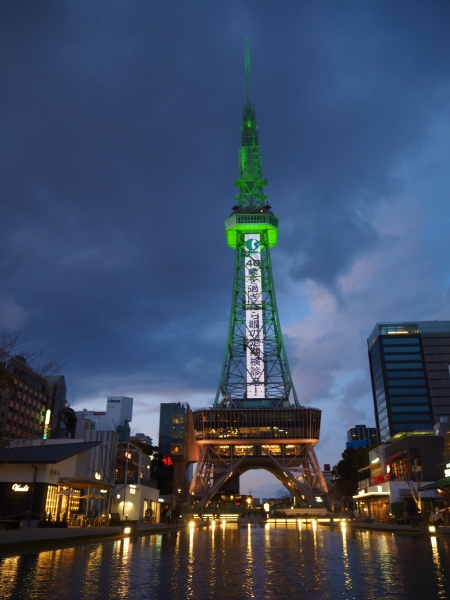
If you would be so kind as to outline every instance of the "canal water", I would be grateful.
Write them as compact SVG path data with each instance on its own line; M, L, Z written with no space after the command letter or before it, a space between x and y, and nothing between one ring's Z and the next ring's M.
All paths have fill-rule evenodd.
M180 600L227 599L362 599L366 600L450 598L450 538L403 535L346 528L308 525L264 526L229 524L209 527L88 545L0 559L0 600L19 599L47 600L146 599Z

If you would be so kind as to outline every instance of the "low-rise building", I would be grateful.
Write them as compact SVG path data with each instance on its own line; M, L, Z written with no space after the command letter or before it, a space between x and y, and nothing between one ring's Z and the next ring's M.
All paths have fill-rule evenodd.
M56 439L52 440L31 440L14 444L0 451L0 508L1 522L21 521L31 525L50 518L55 521L64 519L68 521L84 509L85 513L89 512L88 502L83 502L84 491L91 495L95 491L105 490L102 497L98 492L96 496L104 498L104 510L107 506L108 491L112 486L106 482L106 475L97 448L101 445L101 441Z
M115 486L112 492L111 513L118 515L120 519L160 521L160 510L159 493L156 480L152 478L152 467L154 448L144 440L140 439L135 443L129 442L119 443L117 454L115 472Z
M359 518L365 518L381 521L385 521L394 517L400 518L407 517L419 510L423 512L432 508L439 499L438 494L433 490L420 491L422 487L435 481L439 473L438 464L442 462L443 444L442 436L427 435L421 432L413 432L409 434L400 434L391 440L391 443L380 445L369 452L370 465L361 471L367 471L368 477L358 483L358 494L353 496Z

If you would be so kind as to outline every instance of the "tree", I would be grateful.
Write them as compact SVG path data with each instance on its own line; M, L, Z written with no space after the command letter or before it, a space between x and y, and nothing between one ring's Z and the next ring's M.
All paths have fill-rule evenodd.
M366 476L359 474L359 469L369 465L368 449L362 447L358 448L348 447L342 454L342 459L334 466L332 471L333 479L331 487L331 493L335 501L340 502L347 508L353 508L353 496L356 495L358 488L358 482Z
M26 366L40 376L45 378L57 373L64 366L53 360L47 361L43 361L43 351L33 352L24 347L26 340L22 340L22 331L18 329L12 333L0 332L0 409L6 410L10 400L16 398L19 390L17 383L17 379L10 371L9 366L10 360L14 357L21 357L25 362ZM4 431L0 430L0 439Z
M6 370L9 359L15 356L19 355L24 358L28 367L42 377L48 377L55 374L62 369L65 365L61 364L54 360L44 361L42 350L33 352L23 347L26 341L22 339L23 332L18 328L14 333L0 333L0 364L2 367L2 373L0 376L0 387L2 387L2 381L1 376L5 377L4 371L8 374Z
M422 510L422 501L420 489L422 485L422 481L423 477L422 467L420 459L417 455L412 464L411 467L412 472L414 475L416 485L415 489L410 479L407 479L407 482L410 489L411 495L414 501L419 512L423 511Z

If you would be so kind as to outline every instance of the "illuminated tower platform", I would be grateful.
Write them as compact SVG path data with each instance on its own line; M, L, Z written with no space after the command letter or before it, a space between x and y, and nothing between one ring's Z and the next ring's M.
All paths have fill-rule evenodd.
M267 181L263 178L254 105L250 103L249 75L250 71L248 45L246 41L247 102L243 107L243 123L241 128L240 177L235 183L239 191L232 214L225 220L225 229L228 245L235 250L234 282L228 336L218 389L213 408L194 411L193 416L196 442L200 445L200 456L190 490L190 496L198 501L200 508L224 496L243 473L251 469L263 469L272 473L299 502L311 506L322 506L327 500L327 487L314 452L314 446L319 441L321 410L300 406L292 380L282 335L276 302L270 254L270 249L277 245L279 220L272 212L264 192Z

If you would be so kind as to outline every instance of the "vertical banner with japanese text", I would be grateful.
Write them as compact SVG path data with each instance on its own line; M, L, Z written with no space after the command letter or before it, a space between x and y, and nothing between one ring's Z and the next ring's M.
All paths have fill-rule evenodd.
M261 252L260 243L260 234L245 234L244 238L245 252L245 278L246 300L246 350L247 372L247 399L265 398L264 342L264 336L262 302Z

